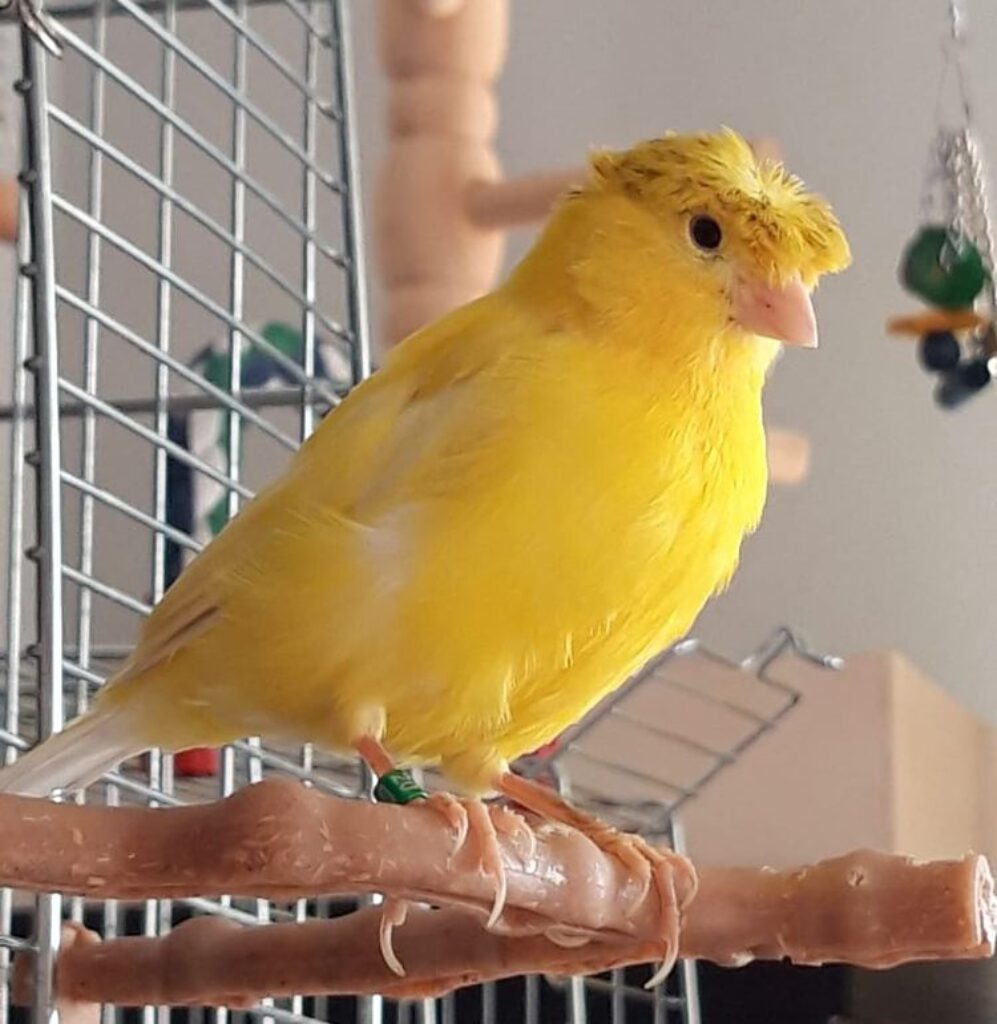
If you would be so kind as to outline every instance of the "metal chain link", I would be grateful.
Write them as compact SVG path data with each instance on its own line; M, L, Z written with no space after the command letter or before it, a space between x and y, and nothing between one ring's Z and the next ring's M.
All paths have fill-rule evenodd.
M931 148L921 201L922 222L946 225L955 237L964 239L976 247L990 273L984 295L992 311L997 311L997 286L993 281L997 260L997 249L990 213L986 165L974 128L974 112L969 90L965 61L967 43L966 12L962 0L948 0L949 32L943 43L944 62L936 110L937 132ZM958 111L953 119L943 116L943 103L947 85L954 79Z

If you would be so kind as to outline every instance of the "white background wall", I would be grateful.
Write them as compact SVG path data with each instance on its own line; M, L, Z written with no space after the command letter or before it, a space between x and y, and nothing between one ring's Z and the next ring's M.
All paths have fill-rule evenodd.
M591 144L623 145L670 128L689 130L728 124L746 134L772 134L781 141L790 167L831 198L849 234L855 257L853 270L827 284L817 297L823 344L817 353L790 353L776 369L768 394L768 421L806 431L813 445L813 473L803 489L774 490L763 526L745 548L743 565L730 591L703 615L700 631L732 656L744 653L774 625L786 621L804 630L816 645L843 653L869 649L898 648L977 711L997 721L997 457L997 387L955 414L937 410L909 346L884 335L885 318L918 307L895 283L899 253L916 227L922 175L933 131L947 9L946 0L708 0L542 0L513 0L510 55L499 89L502 113L498 149L508 173L574 165ZM973 84L984 143L997 160L997 4L969 0ZM366 166L376 168L381 152L382 85L373 51L373 4L354 4ZM511 256L521 252L530 235L522 232L511 245Z
M993 679L997 573L997 463L991 448L997 433L997 388L954 415L936 410L909 348L883 335L885 317L915 307L894 282L898 253L916 226L921 173L932 136L946 0L709 0L625 0L514 0L511 49L499 90L502 108L499 150L509 173L574 165L592 144L622 145L669 128L700 129L727 123L743 132L778 136L792 168L833 200L852 240L856 266L818 295L823 343L819 353L790 354L777 369L768 396L769 421L803 430L813 441L813 472L805 488L774 491L763 528L746 547L743 567L730 591L703 616L700 631L729 654L743 654L775 625L786 621L805 630L817 645L844 653L865 649L899 648L972 707L997 721L997 684ZM361 148L368 185L381 157L384 86L375 56L372 0L353 2L362 131ZM997 158L997 5L978 1L970 5L974 82L984 140ZM8 310L12 276L5 272L0 280ZM530 234L514 238L509 258L521 252Z

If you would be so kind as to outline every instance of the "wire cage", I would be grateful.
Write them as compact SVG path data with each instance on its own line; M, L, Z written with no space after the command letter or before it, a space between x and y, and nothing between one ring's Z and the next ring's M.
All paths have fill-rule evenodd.
M0 412L9 425L10 471L8 502L4 680L0 695L0 750L7 761L78 713L125 655L138 623L194 554L263 482L275 475L319 419L371 370L346 0L61 0L47 10L60 58L22 24L17 90L23 98L22 205L11 400ZM741 665L725 662L691 641L672 649L551 749L524 763L523 771L552 775L580 800L634 829L682 845L672 812L793 707L797 693L774 677L772 666L784 654L809 657L785 632ZM640 988L646 972L629 970L589 979L518 979L418 1003L297 997L239 1010L103 1009L104 1020L234 1018L374 1024L540 1021L695 1024L699 1019L694 967L687 963L653 993ZM353 908L339 900L309 900L290 905L226 898L123 904L46 895L27 902L8 889L0 894L0 969L17 949L37 949L34 1021L52 1019L52 981L61 920L69 916L106 936L162 934L192 914L218 914L249 924L340 914ZM343 796L366 797L371 782L360 768L307 747L286 749L249 738L197 769L157 752L121 768L85 793L87 800L164 805L216 798L274 771ZM646 769L650 741L657 759L669 743L678 760L653 773ZM0 1024L18 1016L0 983ZM682 677L695 662L713 672Z

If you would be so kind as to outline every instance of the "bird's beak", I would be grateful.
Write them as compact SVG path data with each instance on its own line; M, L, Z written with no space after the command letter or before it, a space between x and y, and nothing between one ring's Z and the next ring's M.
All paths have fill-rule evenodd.
M777 340L789 345L815 349L818 344L817 324L810 294L798 277L783 286L772 286L760 281L739 277L735 283L733 291L733 318L747 332Z

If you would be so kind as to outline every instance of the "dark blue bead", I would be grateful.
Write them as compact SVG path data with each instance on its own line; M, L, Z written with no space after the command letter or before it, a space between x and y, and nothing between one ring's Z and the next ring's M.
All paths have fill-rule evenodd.
M937 372L955 369L959 364L961 352L958 340L953 333L945 331L936 331L926 335L919 341L918 352L921 364L926 369L933 372Z

